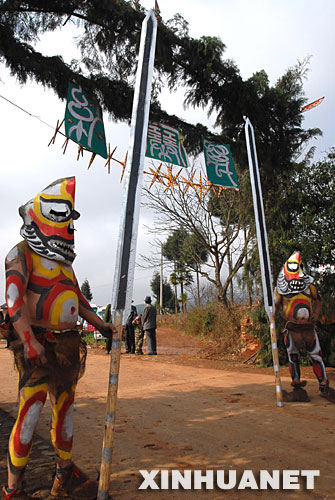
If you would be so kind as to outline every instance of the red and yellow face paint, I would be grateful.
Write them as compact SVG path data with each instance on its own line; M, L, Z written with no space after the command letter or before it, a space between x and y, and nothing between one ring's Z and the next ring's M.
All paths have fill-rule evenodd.
M289 258L284 265L284 271L285 277L287 281L296 280L303 280L304 276L304 273L301 266L302 266L302 261L301 257L300 252L294 252Z
M68 229L73 217L75 190L75 178L69 180L65 180L46 189L34 198L33 203L28 212L30 217L37 225L43 234L50 237L57 235L71 244L74 244L74 239L73 232L69 232Z
M304 273L302 265L302 261L301 257L300 252L296 251L288 258L279 274L277 282L277 290L279 294L284 295L299 293L305 290L313 281L312 277Z
M75 258L74 247L74 228L73 221L79 217L79 213L74 210L75 192L75 177L70 177L55 181L38 194L31 200L18 210L24 221L24 224L21 229L21 234L33 250L40 255L50 259L57 260L71 264Z

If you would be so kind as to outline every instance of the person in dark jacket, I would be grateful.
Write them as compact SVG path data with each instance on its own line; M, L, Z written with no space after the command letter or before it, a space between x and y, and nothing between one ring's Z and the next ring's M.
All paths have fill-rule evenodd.
M156 321L157 313L156 308L151 303L151 297L147 296L144 301L146 305L145 306L142 316L142 327L146 337L147 344L148 350L147 355L157 355L156 336L156 329L157 325Z

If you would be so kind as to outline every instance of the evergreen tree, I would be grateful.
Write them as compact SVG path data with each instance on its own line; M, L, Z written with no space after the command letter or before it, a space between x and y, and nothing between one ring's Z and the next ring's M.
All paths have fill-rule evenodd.
M191 259L191 252L190 247L186 245L189 235L183 229L177 229L172 232L165 243L162 248L163 256L172 262L173 262L174 268L173 279L175 283L180 285L181 293L182 298L184 294L184 286L193 282L193 278L187 266L187 258ZM182 311L185 312L185 299L182 303ZM186 247L189 250L188 256L185 251Z
M268 77L263 69L244 82L238 69L232 61L224 59L225 45L219 38L206 36L196 39L189 36L187 22L179 15L175 15L171 20L159 22L155 58L155 79L150 119L182 128L184 136L184 144L189 152L200 152L201 137L232 143L237 151L244 140L244 115L251 117L256 131L257 140L266 145L264 153L272 172L276 172L279 165L286 169L289 154L300 149L305 141L318 131L305 131L301 128L302 118L300 111L301 105L306 101L301 93L299 70L293 69L285 74L274 88L269 87ZM117 121L130 121L131 110L141 28L145 13L143 7L134 8L131 2L124 0L87 0L83 3L72 0L9 0L0 3L0 58L23 85L30 78L46 87L52 88L61 99L66 99L69 80L74 80L86 90L96 95L102 107ZM168 85L169 90L185 87L185 106L202 107L209 106L211 112L217 112L216 123L220 133L214 134L201 124L190 125L180 117L170 115L160 108L159 97L163 83ZM35 50L36 43L44 33L62 30L65 24L70 24L76 29L76 41L81 53L81 59L65 63L60 55L46 56Z
M92 294L89 282L87 278L86 277L81 286L81 291L83 295L88 301L89 303L93 298L93 294Z
M176 315L179 311L178 300L177 286L178 282L177 276L175 272L172 272L170 276L170 282L174 288L174 311Z
M335 241L334 237L335 229L335 148L332 148L323 159L313 164L309 161L305 162L297 173L295 179L292 179L291 194L292 231L288 255L291 250L300 249L304 264L314 274L323 297L333 297L333 304L335 299L335 270L334 266L335 250Z
M163 302L162 306L163 310L171 310L171 302L173 303L174 298L174 294L172 289L170 283L167 282L166 278L163 278ZM160 274L157 272L155 272L151 281L150 284L152 291L157 303L160 303ZM173 311L173 305L172 308Z
M183 254L186 262L189 267L195 271L196 277L196 295L197 305L200 306L200 283L199 276L201 272L201 266L208 261L209 253L207 249L205 244L198 238L196 234L190 232L185 239L183 245Z
M254 240L254 222L245 200L251 200L244 129L244 115L251 119L255 132L271 260L276 275L283 261L282 250L290 247L295 222L292 218L293 196L289 191L300 167L295 160L311 139L322 132L318 129L303 129L301 108L307 101L304 94L303 83L308 67L308 59L287 70L272 87L265 70L256 71L251 78L243 80L237 67L231 60L224 59L225 45L219 38L206 36L196 39L189 36L187 21L177 15L171 20L158 22L154 88L150 110L150 120L168 124L183 129L184 145L189 153L198 153L201 148L201 136L218 143L230 143L239 175L243 182L239 194L228 194L224 198L235 197L236 205L224 206L223 202L212 199L212 213L221 220L223 237L214 242L200 229L190 224L189 229L205 242L215 263L215 277L211 278L217 289L219 301L227 302L227 290L244 261L248 247ZM23 84L29 79L53 89L61 99L66 99L69 80L74 80L97 97L103 109L109 113L115 121L130 121L141 26L146 12L141 7L135 8L127 0L87 0L80 2L73 0L8 0L0 3L0 59ZM214 134L201 124L193 125L186 123L181 116L172 116L162 110L159 99L163 83L172 91L178 88L185 88L185 107L208 107L210 113L215 113L215 125L218 133ZM81 58L68 64L57 54L46 56L35 50L36 43L44 33L63 29L68 22L77 28L77 39ZM246 232L247 239L237 258L237 265L232 258L232 242L240 230ZM222 285L220 273L224 258L228 261L229 279ZM257 253L247 253L253 267L259 267ZM224 257L220 256L220 250L225 252ZM243 206L243 210L238 210L237 205ZM182 228L188 223L183 220Z

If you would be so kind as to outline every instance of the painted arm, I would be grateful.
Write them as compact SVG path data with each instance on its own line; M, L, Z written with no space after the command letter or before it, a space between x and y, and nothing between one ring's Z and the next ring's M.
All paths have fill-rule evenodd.
M32 330L30 323L30 317L27 306L24 300L32 268L32 261L30 251L26 244L23 242L14 247L9 253L6 258L5 264L6 272L6 297L8 312L16 332L23 343L25 359L30 361L33 366L39 366L45 364L47 361L44 348L37 340Z
M117 331L115 327L111 322L107 323L102 320L94 311L86 299L83 295L77 281L76 283L77 293L79 301L79 315L92 325L104 336L108 338L112 338L113 334Z

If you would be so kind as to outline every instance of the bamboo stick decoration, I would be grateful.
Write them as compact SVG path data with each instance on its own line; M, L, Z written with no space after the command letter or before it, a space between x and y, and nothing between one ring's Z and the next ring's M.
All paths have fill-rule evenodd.
M49 143L48 146L50 146L50 145L55 143L55 140L58 132L59 132L62 125L64 121L64 118L61 122L60 124L58 119L57 122L56 128L54 134ZM64 135L63 133L62 135Z
M89 162L88 169L90 168L96 156L96 153L92 153L92 155Z
M117 334L113 335L112 345L110 359L110 363L109 380L106 407L105 425L103 443L98 493L97 500L107 500L109 496L109 490L112 461L114 439L115 419L117 404L117 396L121 349L122 329L122 325L115 325L117 328Z

